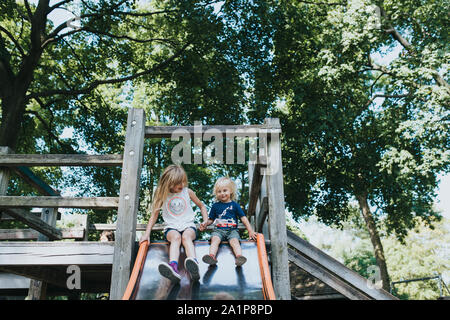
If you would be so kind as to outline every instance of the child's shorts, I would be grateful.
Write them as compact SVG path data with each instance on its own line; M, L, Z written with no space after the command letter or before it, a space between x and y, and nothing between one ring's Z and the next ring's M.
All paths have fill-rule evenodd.
M194 241L197 237L197 229L194 227L191 226L181 231L178 230L173 228L167 228L164 232L164 236L167 240L167 235L169 231L174 230L181 234L182 235L184 231L190 228L194 230L195 233L195 237Z
M211 234L211 237L216 236L220 238L222 242L223 241L230 240L234 238L240 240L240 238L239 233L237 228L215 228Z

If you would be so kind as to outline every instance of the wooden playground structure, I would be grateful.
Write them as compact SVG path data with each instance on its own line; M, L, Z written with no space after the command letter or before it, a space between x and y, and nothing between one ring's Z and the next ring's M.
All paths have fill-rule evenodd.
M2 279L10 275L27 277L31 279L28 292L29 299L45 299L47 289L65 295L75 292L109 292L109 299L120 300L126 289L137 250L136 231L145 230L145 226L137 223L141 169L143 160L144 138L170 138L175 131L181 129L192 137L211 129L224 136L232 132L237 136L248 136L249 129L264 133L259 138L259 153L254 161L249 161L249 205L246 213L256 232L263 233L269 248L268 254L275 299L291 300L291 286L289 268L290 262L327 285L344 298L361 300L370 299L396 299L390 294L367 284L367 280L286 229L280 135L281 127L278 119L268 118L260 125L201 126L201 133L193 127L167 126L145 126L145 110L132 108L128 113L125 143L123 154L103 155L91 155L45 154L33 155L15 154L8 147L0 147L0 203L1 219L17 219L28 225L32 229L10 230L0 230L0 265L0 292ZM119 197L91 197L84 198L64 197L34 176L29 168L35 166L122 166L122 171ZM86 214L83 225L67 229L55 228L59 208L108 209L117 209L117 219L115 225L90 224ZM6 196L11 171L15 172L36 188L43 196ZM89 230L115 230L115 241L105 242L88 241ZM79 266L81 273L81 286L74 291L68 289L68 266ZM40 216L23 209L25 207L44 208ZM57 241L64 239L74 239L77 241ZM157 226L152 230L161 230L162 226Z

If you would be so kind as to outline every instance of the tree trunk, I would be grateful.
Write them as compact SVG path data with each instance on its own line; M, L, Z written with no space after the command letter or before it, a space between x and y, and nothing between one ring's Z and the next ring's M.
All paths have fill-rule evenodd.
M2 102L2 115L0 129L0 146L7 146L15 149L19 136L21 128L27 100L26 95L32 81L34 72L38 64L42 54L41 42L45 35L45 29L47 21L47 16L49 8L49 0L40 0L31 19L30 50L24 57L17 75L13 74L12 69L9 64L11 61L3 59L0 66L0 77L7 78L7 87L0 90Z
M386 260L384 256L384 252L379 234L374 220L369 207L367 199L367 194L360 194L355 196L358 200L361 211L367 227L369 232L370 237L374 250L377 265L380 270L380 274L382 282L382 288L389 292L390 290L390 282L386 262Z
M25 108L24 98L23 94L19 93L20 96L16 95L2 101L2 115L0 129L0 146L7 146L15 150L15 149L21 128L22 121Z

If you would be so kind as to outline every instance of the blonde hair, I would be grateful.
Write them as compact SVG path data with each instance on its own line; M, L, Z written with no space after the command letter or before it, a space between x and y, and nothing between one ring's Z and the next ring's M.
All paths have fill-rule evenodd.
M232 200L236 200L237 187L234 181L228 177L220 177L216 182L214 186L214 193L216 197L216 200L218 200L217 196L218 190L221 186L222 187L226 186L230 188L231 192L230 199Z
M164 171L159 180L155 191L153 196L152 209L153 212L156 209L161 209L163 205L164 201L170 193L170 189L174 187L179 184L183 184L183 188L188 186L188 182L186 173L182 167L178 165L169 165Z

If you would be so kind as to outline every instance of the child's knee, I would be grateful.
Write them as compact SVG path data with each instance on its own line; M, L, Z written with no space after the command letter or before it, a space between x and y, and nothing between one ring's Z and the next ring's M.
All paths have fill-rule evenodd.
M240 242L238 238L230 238L229 240L230 244L235 245L240 245Z
M219 236L212 236L211 239L211 244L220 244L222 240L221 239Z
M186 229L188 230L184 231L181 237L182 241L184 242L189 241L193 241L195 238L195 231L194 231L191 229Z
M167 235L167 240L172 243L180 243L181 241L181 236L179 232L175 231L170 231Z

